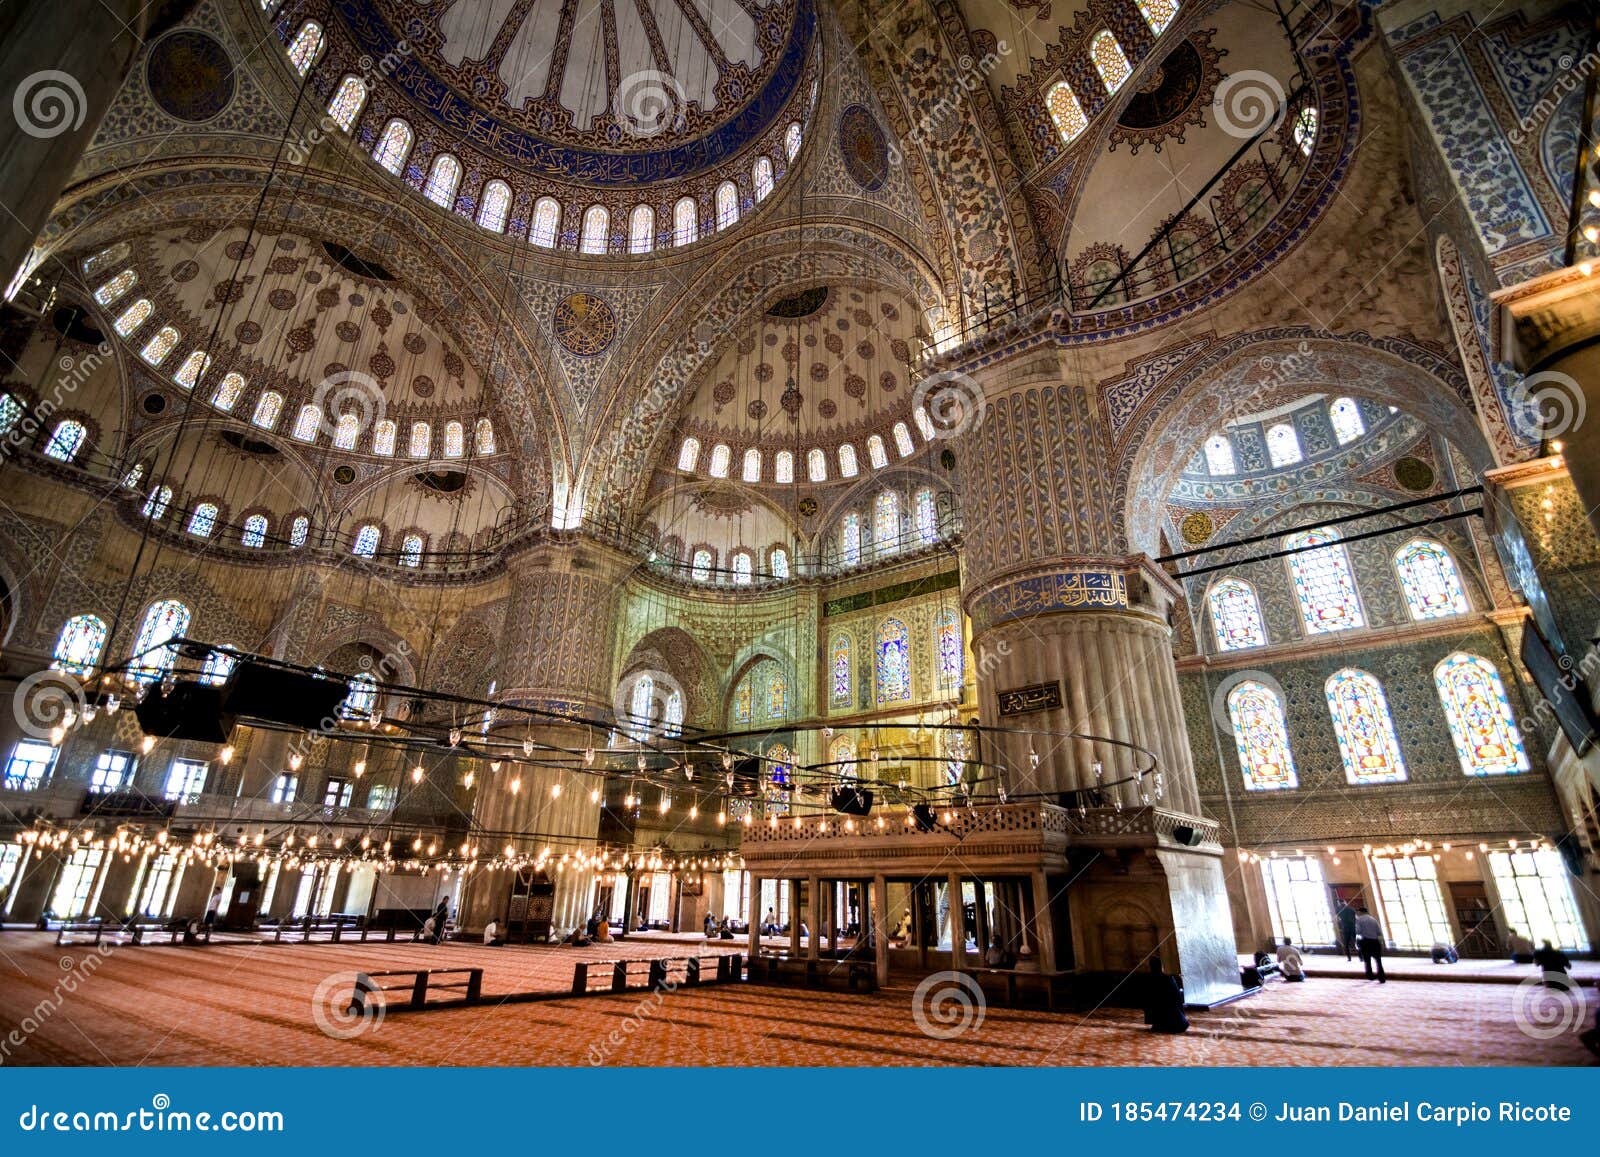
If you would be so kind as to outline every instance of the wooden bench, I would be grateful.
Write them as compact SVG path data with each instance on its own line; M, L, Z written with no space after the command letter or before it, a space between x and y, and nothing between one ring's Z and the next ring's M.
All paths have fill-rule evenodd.
M282 942L286 931L301 933L301 943L310 942L314 936L326 935L332 943L340 943L345 929L359 931L364 920L360 916L341 914L324 916L308 916L280 921L275 931L274 942Z
M56 946L82 942L75 939L67 939L82 934L93 933L92 943L97 946L101 944L106 928L103 918L97 917L62 920L57 927Z
M391 1002L385 997L384 1005L416 1010L430 1007L475 1005L481 1002L483 969L479 968L454 968L446 969L390 970L357 974L351 1001L347 1009L357 1016L364 1011L368 1002L380 993L405 992L409 996L402 1002ZM428 1001L429 992L462 991L460 998ZM385 984L379 982L392 978L407 978L403 983ZM463 977L457 980L441 980L436 978L449 976Z
M856 957L811 959L804 957L752 957L750 963L750 981L778 985L797 979L807 988L831 989L842 986L847 991L874 992L878 986L875 961Z
M1036 988L1043 991L1047 1008L1055 1010L1057 990L1064 978L1072 976L1069 972L1045 972L1038 970L1001 969L985 967L975 970L971 973L982 989L984 978L996 978L1004 983L1005 1007L1018 1007L1018 998L1022 988Z
M575 995L624 992L632 990L653 990L671 983L686 986L733 982L742 979L742 962L738 953L681 957L625 959L575 962L571 992ZM704 961L712 961L711 968L706 967Z

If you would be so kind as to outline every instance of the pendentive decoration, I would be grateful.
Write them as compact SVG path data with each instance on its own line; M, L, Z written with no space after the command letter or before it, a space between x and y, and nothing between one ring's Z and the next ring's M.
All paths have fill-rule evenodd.
M1213 29L1200 29L1173 48L1123 110L1109 137L1108 148L1114 151L1119 144L1127 144L1131 153L1136 154L1143 145L1150 144L1158 153L1166 140L1173 139L1182 144L1188 127L1206 125L1206 113L1223 78L1218 62L1227 51L1212 46Z
M236 80L232 62L226 49L217 39L199 30L184 27L165 36L150 49L146 64L146 81L151 97L162 110L177 119L190 123L204 123L220 115L232 101L236 90Z
M889 157L886 137L881 127L868 109L858 104L851 104L840 113L838 142L841 159L848 174L864 191L873 192L883 187L888 175Z
M582 357L596 356L608 349L616 337L617 327L614 313L603 300L591 294L580 292L569 295L557 304L552 316L552 327L557 339L569 352Z

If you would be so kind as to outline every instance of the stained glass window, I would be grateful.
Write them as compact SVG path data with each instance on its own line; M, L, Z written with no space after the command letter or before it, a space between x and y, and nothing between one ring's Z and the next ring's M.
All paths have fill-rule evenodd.
M629 240L629 252L634 255L647 254L654 248L654 212L650 206L641 204L633 209L630 217Z
M936 436L931 419L923 406L917 406L912 410L912 415L925 442L932 442Z
M267 517L259 514L249 516L245 521L241 535L241 545L248 548L259 548L263 546L268 525Z
M692 578L696 581L704 582L710 580L713 562L712 555L709 549L702 548L694 551L692 558L691 569Z
M794 457L792 451L782 450L775 455L775 481L780 484L791 484L794 479Z
M1316 546L1322 548L1291 555L1288 560L1291 578L1306 629L1310 634L1324 633L1362 626L1364 621L1357 596L1356 587L1345 549L1331 530L1312 530L1287 537L1283 542L1286 549Z
M209 537L214 531L219 512L216 504L208 502L202 502L194 507L187 529L190 534L199 537Z
M274 391L265 391L258 398L252 418L252 423L263 428L270 429L274 427L282 407L283 396Z
M1510 774L1530 769L1530 764L1503 683L1495 665L1486 658L1459 652L1446 657L1434 669L1435 682L1464 774L1471 776Z
M752 720L753 711L752 707L753 697L753 691L750 680L746 677L739 685L736 691L734 707L734 722L748 725Z
M697 463L700 449L700 444L697 438L687 437L681 447L678 462L678 468L683 471L693 471Z
M675 689L670 691L666 699L663 717L663 734L669 737L681 736L684 718L684 700L681 692Z
M354 412L349 412L341 415L336 422L333 443L336 448L346 450L351 450L355 449L360 429L360 416Z
M1406 544L1395 555L1394 562L1413 620L1423 620L1467 613L1470 608L1452 558L1442 546L1432 541L1417 539Z
M451 421L446 424L444 434L444 453L445 457L458 458L464 455L464 425L458 421Z
M1247 680L1239 683L1230 691L1227 700L1230 721L1234 732L1240 764L1248 790L1276 790L1297 788L1297 775L1289 744L1281 699L1271 688L1257 681Z
M399 175L402 171L414 140L413 131L404 120L395 117L387 123L374 150L373 157L378 164L392 174Z
M307 404L302 406L297 416L291 435L294 439L304 442L310 442L315 440L321 423L321 412L315 404Z
M181 340L181 335L177 329L171 326L163 326L146 343L140 351L140 357L153 367L159 367Z
M213 398L213 405L224 411L231 411L244 390L246 383L244 378L238 372L230 372L223 377Z
M366 100L368 92L365 82L357 76L347 75L341 81L328 107L328 115L339 128L346 132L351 130Z
M768 748L766 754L767 762L765 771L774 785L792 787L795 758L792 751L784 744L775 743Z
M788 160L793 161L799 152L802 142L802 130L798 121L789 125L785 134L785 153Z
M146 470L146 463L138 462L133 465L125 475L122 482L122 486L127 489L134 490L138 489Z
M760 450L751 446L744 452L742 460L741 476L744 481L752 483L760 481L762 463Z
M173 638L182 636L187 630L191 614L184 604L176 600L162 600L152 605L144 617L133 648L133 659L129 669L133 677L142 682L153 682L169 671L176 657L176 649L166 645Z
M819 448L812 448L808 453L807 459L809 479L813 482L821 482L827 479L827 469L826 456L823 450Z
M133 303L114 321L114 327L120 336L129 337L134 333L147 321L154 311L153 303L148 299L142 297Z
M1233 578L1216 583L1210 591L1208 598L1213 628L1219 648L1226 651L1262 646L1266 644L1266 636L1255 590L1247 583Z
M753 168L753 184L756 202L762 202L773 191L774 185L773 168L771 160L765 156L761 156L755 162Z
M22 416L24 407L19 399L13 393L0 393L0 434L8 433Z
M475 424L475 439L476 453L480 455L493 455L496 451L494 428L489 418L478 418Z
M141 512L144 517L156 520L163 518L174 494L170 486L157 486L149 494Z
M964 776L970 756L970 738L965 730L941 731L941 743L945 756L945 777L947 785L957 785Z
M373 524L367 524L359 529L353 544L352 553L360 557L371 558L375 557L380 541L380 532L379 527Z
M1058 81L1047 91L1046 106L1052 121L1064 142L1070 143L1088 127L1088 120L1075 94L1065 81Z
M836 707L848 707L853 703L852 680L852 649L850 637L844 631L834 635L830 648L831 686L830 703Z
M607 252L609 241L609 214L604 206L596 204L589 207L585 212L582 222L580 251L586 254L603 255Z
M1297 116L1293 132L1294 141L1304 156L1309 157L1314 146L1318 128L1318 112L1314 106L1308 106Z
M789 557L785 548L781 547L773 547L770 553L769 566L771 577L778 579L788 579L790 575Z
M424 544L422 536L417 534L409 534L403 537L399 561L400 565L410 568L416 568L420 566Z
M449 154L440 154L435 159L422 189L423 194L429 201L447 209L452 208L462 172L462 166L456 158Z
M193 389L209 368L212 359L201 350L194 350L187 357L174 374L174 381L185 389Z
M1329 407L1329 418L1338 442L1342 445L1351 442L1365 433L1366 429L1358 404L1353 398L1341 397L1334 400Z
M739 550L732 556L732 567L735 584L748 585L752 582L753 568L753 561L750 552L745 550Z
M87 429L81 422L68 418L57 425L43 451L46 456L64 462L73 462L79 453L87 436Z
M936 541L938 537L937 515L933 490L927 486L918 489L914 497L914 521L918 541L923 544L930 544Z
M727 444L719 443L713 446L708 468L711 476L719 478L727 478L731 462L731 450Z
M698 234L697 204L693 198L686 197L679 200L674 207L674 245L680 247L696 242Z
M765 664L768 669L766 684L767 719L786 719L789 713L787 679L775 663Z
M119 273L96 290L94 294L96 301L103 306L110 305L122 297L138 281L138 275L133 269L127 269Z
M55 669L83 675L90 674L99 659L107 637L107 628L103 620L91 613L71 617L63 626L56 642L51 666Z
M841 521L840 538L840 553L843 564L847 566L855 566L860 564L862 556L861 526L859 515L854 512L847 512Z
M883 620L878 629L876 650L877 702L881 705L911 699L909 637L905 624L896 617Z
M1115 93L1131 74L1131 68L1120 44L1109 30L1102 30L1095 35L1090 44L1090 55L1108 92Z
M858 472L858 466L855 448L851 443L843 443L838 449L839 468L841 477L849 478L855 477Z
M874 434L869 436L866 442L869 460L873 469L884 469L888 463L886 451L883 439L880 435Z
M478 226L495 233L501 233L505 230L511 205L511 190L506 182L497 179L486 182L477 219Z
M886 490L877 495L874 502L873 537L877 553L881 555L896 552L900 544L900 505L898 492Z
M935 640L941 689L948 691L959 687L962 679L964 659L960 625L957 611L952 607L945 607L938 615L935 621Z
M376 678L367 672L360 672L351 678L348 684L347 694L338 707L339 714L346 718L357 719L371 719L376 708L378 691Z
M910 456L914 451L913 440L904 421L896 422L892 430L893 437L899 454L902 458Z
M429 423L419 421L412 424L410 434L408 448L409 455L414 458L424 458L429 455L431 448L431 429Z
M309 520L307 516L301 515L294 518L291 525L290 542L291 547L298 548L305 544L309 529Z
M857 771L855 747L853 741L847 737L840 737L834 741L830 753L830 760L834 765L832 772L843 783L854 783L857 779Z
M1266 431L1266 439L1270 463L1276 467L1292 465L1301 462L1303 457L1299 440L1294 428L1289 422L1277 423Z
M322 27L314 21L307 21L301 27L288 49L289 60L299 75L305 76L322 51L325 39Z
M553 248L556 244L560 221L561 209L559 202L549 197L542 197L536 202L529 237L531 243L542 248Z
M1212 475L1222 476L1236 474L1237 466L1231 441L1226 435L1218 434L1208 438L1204 445L1204 455L1208 472Z
M1153 34L1158 36L1169 26L1179 10L1179 0L1136 0L1137 5L1147 25Z
M221 685L227 681L236 663L236 658L232 653L222 650L213 650L208 653L201 670L201 681L208 684Z
M397 433L396 423L389 419L382 419L374 426L373 453L382 456L392 456L394 452Z
M1348 781L1352 784L1403 782L1408 776L1382 686L1371 674L1346 667L1327 680L1326 694Z

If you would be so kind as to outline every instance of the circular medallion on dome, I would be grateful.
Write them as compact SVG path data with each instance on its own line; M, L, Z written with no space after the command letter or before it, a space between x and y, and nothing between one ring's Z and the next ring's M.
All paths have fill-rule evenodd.
M1180 528L1184 541L1189 544L1196 545L1208 541L1214 533L1214 522L1207 513L1196 511L1188 514L1181 521Z
M177 119L192 123L207 122L223 112L234 96L236 83L232 62L224 46L211 35L188 28L175 31L161 39L149 51L146 66L146 82L152 98L161 109Z
M1433 487L1435 480L1435 471L1425 460L1412 456L1406 456L1397 460L1394 465L1395 478L1404 489L1414 492L1425 492Z
M887 179L889 162L888 146L884 132L869 110L860 105L850 105L840 114L838 141L842 161L851 178L865 191L871 192L880 189Z
M616 335L616 319L610 307L601 299L591 294L581 292L570 295L557 304L552 317L552 326L558 340L568 351L579 356L595 356L608 349Z
M1127 142L1135 154L1141 145L1151 143L1158 152L1163 141L1171 137L1182 144L1187 127L1203 125L1217 88L1224 77L1218 65L1222 52L1211 44L1212 30L1201 29L1177 44L1150 75L1143 87L1134 94L1118 118L1110 137L1111 147Z

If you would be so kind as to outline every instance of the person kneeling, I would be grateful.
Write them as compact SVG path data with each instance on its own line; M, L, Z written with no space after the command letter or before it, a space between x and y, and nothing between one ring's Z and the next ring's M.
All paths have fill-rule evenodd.
M1280 972L1286 982L1303 982L1305 978L1304 962L1302 954L1289 938L1285 937L1281 946L1276 953Z
M1175 978L1165 973L1160 958L1151 960L1148 982L1145 1012L1145 1021L1154 1033L1169 1034L1180 1034L1188 1031L1189 1025L1185 1012L1181 988Z

